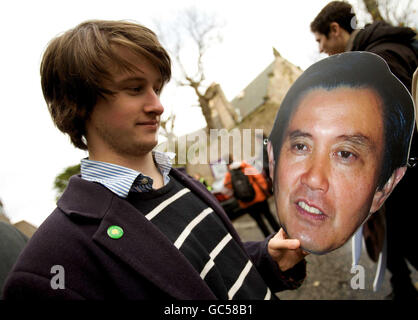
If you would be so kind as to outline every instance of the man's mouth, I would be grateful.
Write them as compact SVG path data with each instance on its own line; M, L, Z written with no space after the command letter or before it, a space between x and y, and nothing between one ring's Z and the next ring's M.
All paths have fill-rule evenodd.
M327 214L325 214L323 210L320 209L312 204L308 204L307 201L303 200L299 200L295 203L298 214L299 212L299 217L303 218L303 220L308 221L315 224L313 225L316 225L321 224L329 218Z
M156 120L149 120L151 121L146 121L138 122L137 125L157 125L159 122Z
M298 201L297 204L299 207L308 212L317 215L324 215L324 213L317 208L310 206L305 202L303 201Z

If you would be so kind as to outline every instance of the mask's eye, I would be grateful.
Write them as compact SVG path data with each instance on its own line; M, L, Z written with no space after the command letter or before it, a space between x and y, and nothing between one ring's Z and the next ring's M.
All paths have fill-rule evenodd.
M343 161L344 162L351 162L356 160L357 159L357 155L352 152L344 150L336 152L337 157Z
M302 143L295 143L293 144L292 144L291 148L294 152L298 153L302 153L308 151L308 146Z
M349 158L350 156L354 156L353 155L351 152L345 151L342 151L338 152L338 155L343 158Z

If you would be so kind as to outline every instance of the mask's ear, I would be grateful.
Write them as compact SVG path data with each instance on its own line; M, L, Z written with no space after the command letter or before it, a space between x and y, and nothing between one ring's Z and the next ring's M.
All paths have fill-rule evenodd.
M374 213L374 212L378 211L385 201L389 196L399 182L403 177L405 173L407 168L406 167L402 167L397 169L396 169L384 186L381 190L377 190L374 196L371 209L370 208L370 213Z
M267 149L269 164L269 174L272 181L274 181L274 171L275 165L273 148L270 140L269 142L268 140Z

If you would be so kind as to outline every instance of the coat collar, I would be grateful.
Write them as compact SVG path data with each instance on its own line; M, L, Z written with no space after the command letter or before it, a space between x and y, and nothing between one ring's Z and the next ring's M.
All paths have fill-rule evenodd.
M68 183L68 185L60 199L58 200L57 205L64 213L70 216L78 216L95 219L102 219L108 210L112 202L113 198L117 196L103 186L97 183L93 183L82 179L80 175L76 175L71 177Z
M127 201L117 196L106 188L99 184L86 181L79 176L74 176L70 179L67 189L56 205L67 215L99 220L99 227L91 239L113 253L122 261L130 266L137 272L174 298L183 300L196 299L202 300L209 299L216 299L212 292L196 271L186 259L163 234ZM110 238L107 234L107 229L113 225L120 226L124 232L124 236L117 240ZM174 176L184 178L180 180L186 181L183 175L174 170ZM195 191L197 187L187 182L188 187Z
M102 219L111 207L112 201L119 202L127 202L117 196L108 189L97 183L93 183L83 180L79 174L70 178L67 189L59 200L57 206L65 213L71 216L73 215L96 219ZM229 219L225 213L222 207L213 195L199 182L177 169L172 168L170 172L171 175L182 182L186 187L192 190L198 196L209 206L213 209L216 214L222 219L231 235L236 239L243 249L244 249L236 231L232 226ZM131 206L136 212L138 211Z

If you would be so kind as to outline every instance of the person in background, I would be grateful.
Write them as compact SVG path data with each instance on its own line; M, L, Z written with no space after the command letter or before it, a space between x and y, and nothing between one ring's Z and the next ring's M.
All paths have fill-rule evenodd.
M195 175L194 173L194 178L205 186L208 190L208 191L212 191L212 187L209 185L208 184L205 178L200 175L201 174L196 173Z
M0 300L2 296L2 289L4 285L6 279L13 266L17 260L19 255L27 243L28 239L25 235L16 228L8 223L0 221Z
M392 72L406 87L411 93L411 86L412 76L418 65L418 56L413 44L416 43L416 32L410 28L404 27L395 27L384 21L378 21L367 25L362 29L356 28L356 17L351 5L343 1L332 1L323 8L311 23L310 27L319 46L319 51L331 55L349 51L365 51L377 54L385 60ZM410 201L414 196L418 186L418 169L415 167L408 170L405 176L386 203L382 214L374 215L364 226L363 232L368 253L375 262L383 245L384 231L381 226L386 226L387 231L387 266L392 275L391 280L392 292L387 298L398 299L418 299L418 293L410 278L410 271L406 263L407 259L416 270L418 266L418 252L415 247L414 227L418 222L417 210L411 205ZM417 128L415 129L412 140L411 149L411 157L416 158L418 154Z
M235 196L241 209L249 214L255 221L265 236L267 236L272 233L264 221L263 216L268 221L273 231L277 232L281 228L272 214L269 207L268 198L271 194L266 180L263 174L259 172L252 166L244 161L238 162L234 162L232 157L229 157L228 170L225 175L224 182L224 186L233 192L231 194ZM234 175L234 170L238 170L247 177L249 183L248 187L252 188L254 194L250 198L245 200L238 196L240 190L235 190L232 178L233 173ZM245 184L241 188L248 188Z

